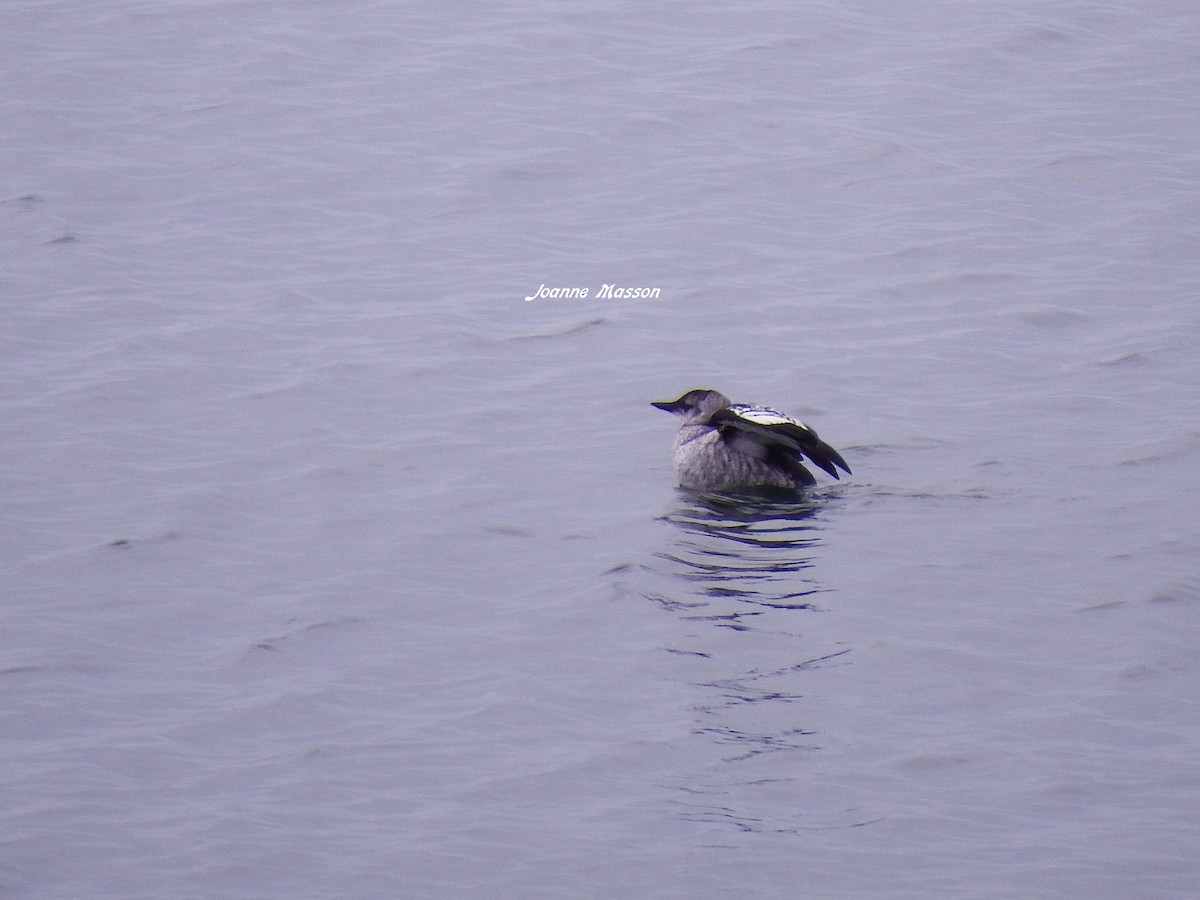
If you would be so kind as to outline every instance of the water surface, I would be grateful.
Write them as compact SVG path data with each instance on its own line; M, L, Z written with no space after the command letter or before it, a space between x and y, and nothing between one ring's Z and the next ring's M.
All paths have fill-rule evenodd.
M1196 897L1200 738L1199 315L1198 13L1171 4L752 4L735 10L660 4L141 3L9 2L4 9L2 192L3 410L2 893L14 897L781 897ZM647 402L705 386L801 416L844 454L856 474L783 505L690 495L674 488L668 453L675 423ZM589 289L587 299L524 301L541 285ZM660 288L658 299L602 299L602 285Z

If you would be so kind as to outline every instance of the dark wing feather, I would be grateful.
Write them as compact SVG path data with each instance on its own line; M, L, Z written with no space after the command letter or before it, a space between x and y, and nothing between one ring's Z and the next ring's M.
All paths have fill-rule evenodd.
M735 428L753 435L767 446L788 449L802 454L834 478L838 479L838 466L848 474L852 474L850 469L836 449L820 439L816 432L805 424L769 408L740 405L734 405L718 411L710 418L710 423L719 427Z
M797 452L789 448L773 447L768 454L768 461L784 470L801 485L806 486L816 485L817 481L810 471L800 462L801 457Z

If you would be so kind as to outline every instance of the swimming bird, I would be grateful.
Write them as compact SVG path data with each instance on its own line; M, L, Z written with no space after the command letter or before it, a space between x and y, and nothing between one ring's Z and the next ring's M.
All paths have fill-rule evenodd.
M806 458L833 477L839 480L838 468L851 475L851 470L837 450L819 438L815 430L799 421L768 407L733 403L718 391L698 389L689 391L675 401L653 401L652 406L682 417L683 421L674 443L674 461L681 486L705 491L732 491L749 488L778 488L793 489L814 484L817 480L801 462Z

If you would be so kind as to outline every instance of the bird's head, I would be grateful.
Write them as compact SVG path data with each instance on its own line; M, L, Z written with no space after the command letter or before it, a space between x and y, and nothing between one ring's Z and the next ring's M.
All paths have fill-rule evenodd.
M729 399L718 391L703 389L696 389L687 392L675 401L652 401L652 406L682 417L686 424L707 424L710 418L716 413L730 405Z

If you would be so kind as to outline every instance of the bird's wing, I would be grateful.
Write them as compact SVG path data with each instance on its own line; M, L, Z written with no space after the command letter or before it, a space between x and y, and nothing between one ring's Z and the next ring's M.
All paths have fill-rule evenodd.
M713 426L733 428L751 435L766 445L783 448L802 454L837 480L839 467L850 475L851 471L838 451L820 439L816 432L807 425L771 408L741 404L734 404L714 414L710 421Z

